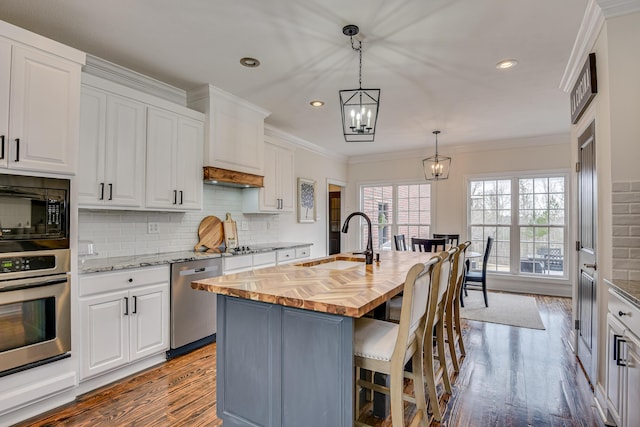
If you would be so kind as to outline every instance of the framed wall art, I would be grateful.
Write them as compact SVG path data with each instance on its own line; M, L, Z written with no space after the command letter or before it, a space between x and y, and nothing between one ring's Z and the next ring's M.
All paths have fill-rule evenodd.
M298 178L297 183L297 210L298 222L303 223L310 223L315 222L316 214L316 205L315 182L314 180L303 178Z

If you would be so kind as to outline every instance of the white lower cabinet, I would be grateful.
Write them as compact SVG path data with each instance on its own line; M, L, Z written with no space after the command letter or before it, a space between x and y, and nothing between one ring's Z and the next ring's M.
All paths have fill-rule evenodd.
M82 276L80 282L81 351L81 362L80 379L83 380L121 367L146 357L166 351L169 347L169 270L167 266L127 270L114 273L97 273Z
M224 256L224 275L232 274L285 264L300 260L310 256L310 246L304 246L302 247L290 248L251 254L247 254L228 256Z
M640 310L614 292L610 290L607 321L607 371L606 380L607 402L609 414L618 427L636 427L640 419L640 361Z

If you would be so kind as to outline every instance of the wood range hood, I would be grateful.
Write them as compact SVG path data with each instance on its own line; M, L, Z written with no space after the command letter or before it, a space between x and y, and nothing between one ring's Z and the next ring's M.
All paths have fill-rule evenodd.
M204 183L206 184L224 186L239 188L252 188L263 187L263 176L220 168L210 166L206 166L203 168L204 176Z

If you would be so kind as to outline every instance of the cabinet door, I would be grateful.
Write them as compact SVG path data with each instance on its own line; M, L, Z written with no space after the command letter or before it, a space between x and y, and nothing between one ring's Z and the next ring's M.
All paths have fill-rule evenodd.
M8 132L9 110L10 77L11 61L11 45L7 40L0 38L0 168L6 168L8 164L9 152L9 137Z
M290 150L281 148L278 153L278 167L279 189L281 203L280 210L284 212L293 212L295 205L294 160L294 152Z
M80 298L81 339L82 347L80 379L84 379L121 366L129 361L129 317L126 313L128 292L122 291L86 298Z
M626 344L626 385L625 420L622 426L630 427L637 426L640 421L640 343L636 338L625 336Z
M203 123L199 121L194 120L184 117L180 117L178 121L178 134L176 154L176 185L179 195L178 200L179 204L178 209L202 209L203 177Z
M142 103L118 96L109 94L107 102L106 140L105 167L105 203L111 206L126 207L141 207L143 203L145 176L145 125L145 107Z
M104 92L96 90L88 86L82 86L81 98L79 153L78 178L77 182L78 190L78 204L83 205L104 204L104 169L105 159L106 125L107 96Z
M176 207L178 202L178 190L176 186L176 141L178 137L178 119L177 115L168 111L148 107L147 145L146 202L147 207L165 208L172 209Z
M169 348L169 282L165 283L138 288L130 292L131 298L130 334L131 338L131 361L164 351Z
M278 211L279 205L278 174L278 147L265 143L264 146L264 187L260 191L260 209L266 211Z
M75 173L75 150L77 145L80 95L80 69L79 65L40 51L14 45L12 51L11 88L10 93L10 120L9 125L11 142L15 145L9 167L17 169L67 173Z
M624 328L610 313L607 317L607 351L606 368L607 372L606 381L606 388L608 400L608 409L618 425L622 416L621 396L623 382L624 368L618 364L617 360L623 356L618 354L618 350L622 347L618 344L618 340L622 338Z

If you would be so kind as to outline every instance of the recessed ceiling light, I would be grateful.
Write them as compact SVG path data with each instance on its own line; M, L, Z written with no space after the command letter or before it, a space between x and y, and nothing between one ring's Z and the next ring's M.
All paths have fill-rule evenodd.
M240 59L240 63L244 66L250 68L255 68L259 66L260 65L260 61L258 59L249 57L244 57Z
M314 100L310 102L310 105L314 107L320 107L324 106L325 102L320 100Z
M514 59L508 59L501 61L496 64L496 68L500 70L504 70L512 68L518 64L518 61Z

